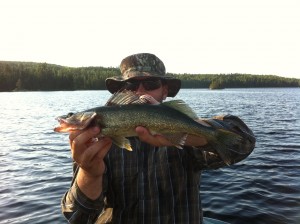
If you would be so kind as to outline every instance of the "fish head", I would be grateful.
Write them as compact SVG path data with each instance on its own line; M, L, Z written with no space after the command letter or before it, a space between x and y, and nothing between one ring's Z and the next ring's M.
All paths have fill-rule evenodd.
M56 132L69 132L78 130L82 130L89 126L96 116L97 115L96 112L92 111L88 111L90 112L81 112L73 114L74 113L69 113L69 114L57 117L56 120L58 120L59 124L59 126L55 127L54 130Z

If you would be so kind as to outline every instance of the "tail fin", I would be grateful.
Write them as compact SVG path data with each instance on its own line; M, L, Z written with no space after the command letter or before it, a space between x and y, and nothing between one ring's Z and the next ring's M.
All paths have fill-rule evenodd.
M237 134L226 130L220 129L217 130L218 133L215 140L216 141L210 142L226 165L230 165L235 161L232 161L231 153L229 152L235 151L233 152L238 153L234 148L235 146L240 144L242 140L243 140L241 136Z

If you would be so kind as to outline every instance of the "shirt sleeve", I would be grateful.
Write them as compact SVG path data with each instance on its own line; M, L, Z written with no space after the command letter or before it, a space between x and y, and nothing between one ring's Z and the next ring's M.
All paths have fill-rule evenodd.
M75 162L74 164L75 169L73 180L70 188L65 194L62 199L61 204L62 212L68 221L68 222L73 224L78 223L82 224L85 223L89 224L91 223L95 223L98 217L101 213L104 207L104 197L102 193L99 198L95 200L91 200L82 193L76 182L76 177L78 172L78 168Z
M188 154L193 161L194 167L196 170L207 169L215 169L229 165L234 164L244 159L250 155L253 150L255 146L256 139L253 133L250 129L241 119L236 116L230 115L225 115L221 116L216 116L211 119L203 120L208 124L217 129L219 129L233 133L232 137L237 134L238 140L230 142L226 145L223 145L221 149L215 144L213 142L201 147L187 147ZM227 155L225 160L224 155Z

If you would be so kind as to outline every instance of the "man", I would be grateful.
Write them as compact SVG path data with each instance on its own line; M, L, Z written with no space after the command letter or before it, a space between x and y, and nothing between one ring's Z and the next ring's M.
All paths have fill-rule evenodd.
M151 135L145 127L136 127L136 132L139 137L132 137L130 140L133 150L132 152L117 147L107 137L97 141L92 140L101 132L101 127L94 127L87 130L71 133L69 137L74 165L74 176L71 187L62 199L62 211L70 223L182 223L202 223L203 219L199 190L201 170L223 167L225 163L213 147L207 141L204 137L188 136L183 149L175 148L165 137L158 135ZM143 53L129 56L122 60L120 67L122 76L109 78L105 81L107 88L111 93L127 89L145 98L152 104L160 103L168 97L174 97L179 91L181 84L180 80L166 76L165 67L162 61L153 54ZM226 153L231 155L230 164L236 163L247 157L254 150L255 138L251 130L238 118L234 116L229 115L208 120L199 120L200 124L226 129L239 134L242 138L241 144L230 147Z

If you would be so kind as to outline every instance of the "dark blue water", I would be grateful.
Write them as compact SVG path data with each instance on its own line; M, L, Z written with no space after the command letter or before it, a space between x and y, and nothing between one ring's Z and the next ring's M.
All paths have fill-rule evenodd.
M257 138L257 144L253 153L245 160L235 165L217 170L204 171L202 177L201 195L203 200L204 215L210 217L233 223L300 223L300 88L280 89L271 89L228 89L215 91L205 90L181 90L177 97L184 100L193 107L200 117L206 118L222 114L232 114L240 116L254 132ZM34 92L0 93L0 223L65 223L60 208L61 197L68 188L71 180L72 168L67 135L54 133L53 128L56 124L54 117L72 111L77 111L104 104L109 97L107 91L76 91L72 92Z

